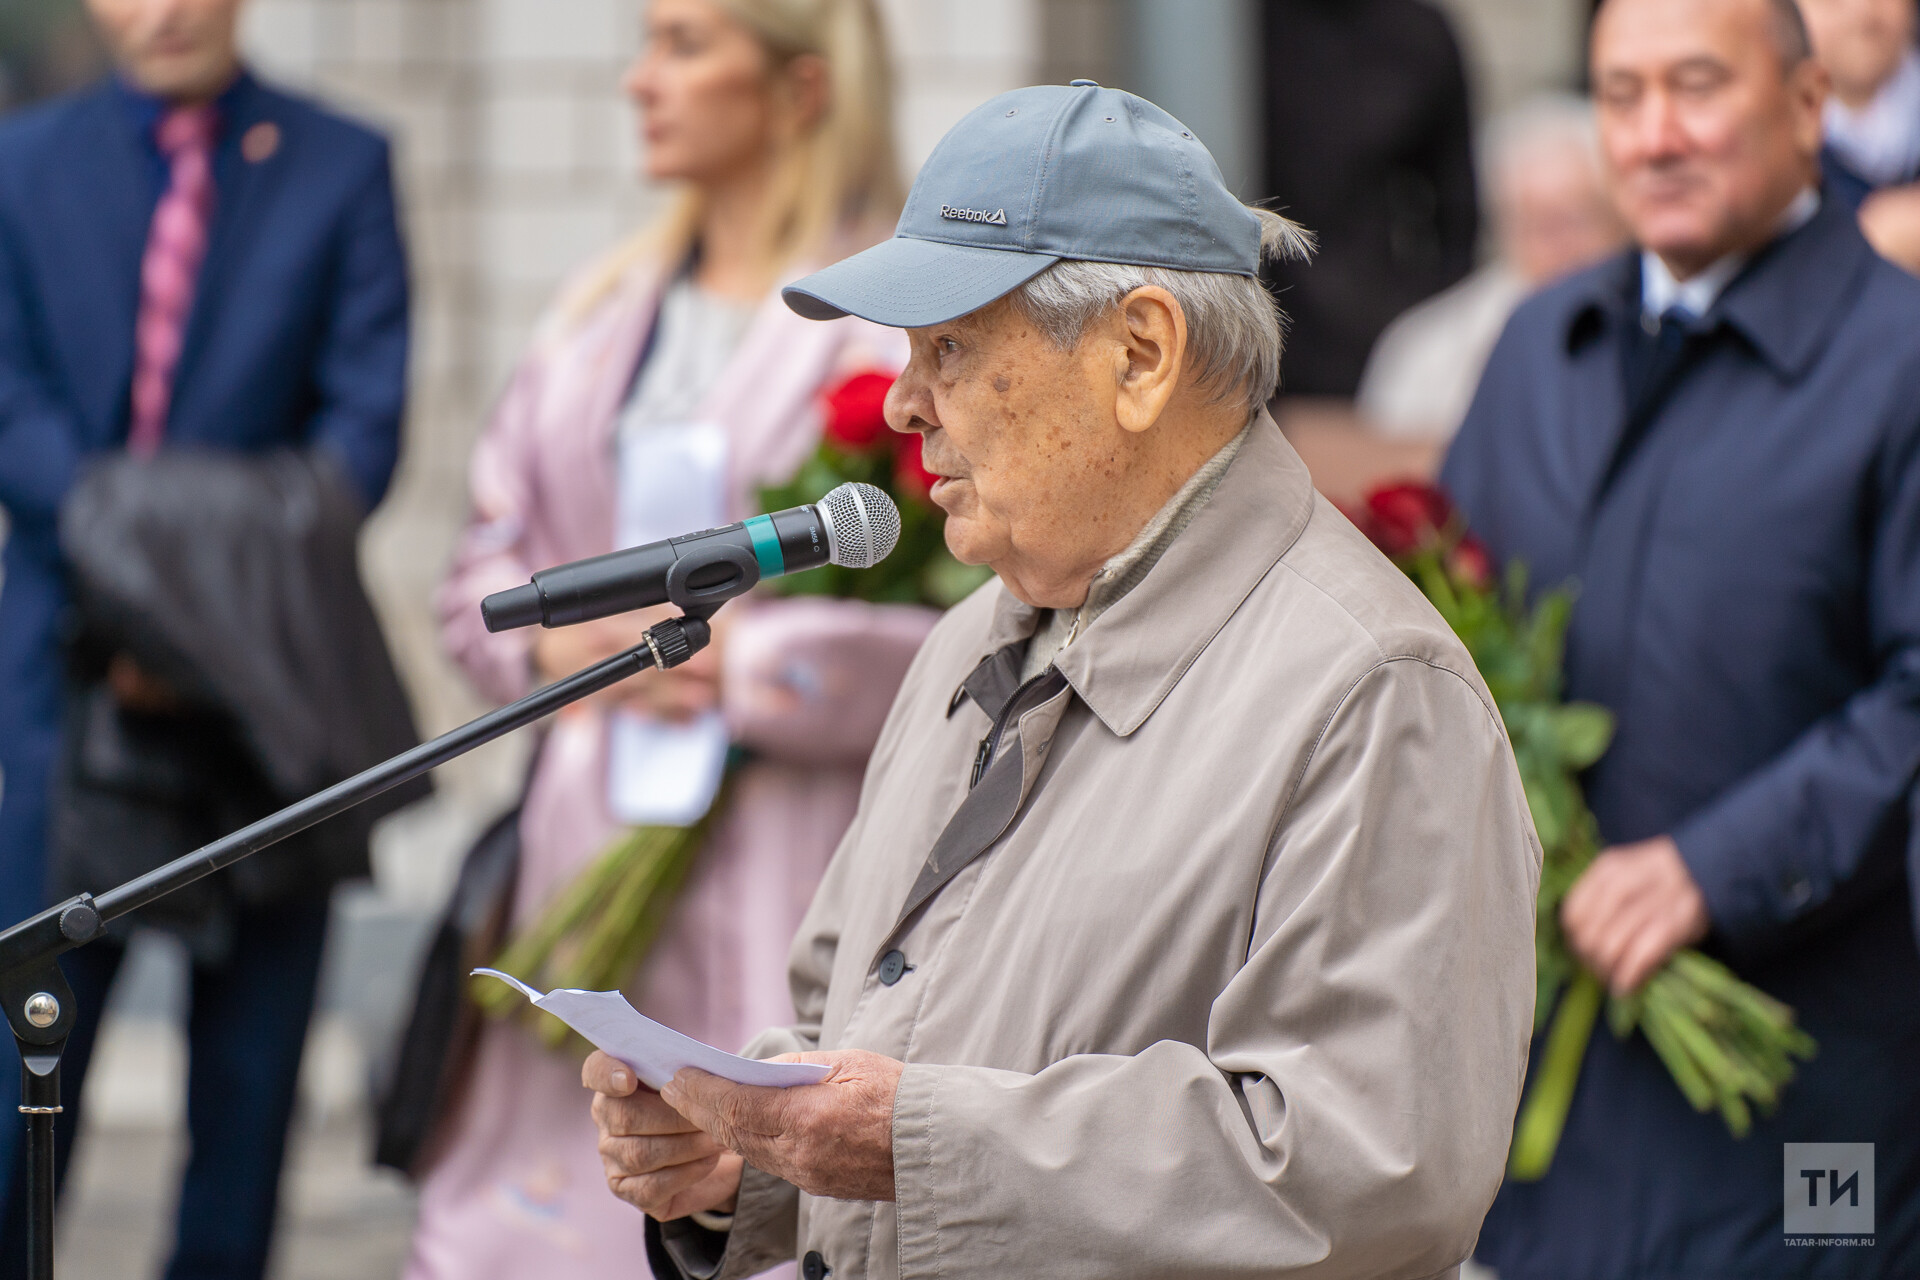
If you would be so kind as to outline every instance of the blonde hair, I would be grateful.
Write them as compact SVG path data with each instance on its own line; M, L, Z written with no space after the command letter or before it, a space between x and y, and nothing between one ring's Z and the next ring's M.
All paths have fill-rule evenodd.
M784 145L775 169L761 227L759 254L769 285L787 265L826 254L842 238L885 235L905 199L894 146L892 77L883 25L874 0L714 0L723 10L753 33L766 48L775 75L800 56L818 56L826 64L827 102L811 127ZM560 308L571 319L591 310L640 261L678 261L691 251L702 213L700 191L690 186L682 190L664 215L590 268Z

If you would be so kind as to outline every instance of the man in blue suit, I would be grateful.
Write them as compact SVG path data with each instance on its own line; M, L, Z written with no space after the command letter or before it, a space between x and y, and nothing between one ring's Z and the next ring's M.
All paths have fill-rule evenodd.
M1507 1280L1757 1280L1764 1277L1914 1277L1920 1270L1920 974L1904 866L1916 836L1907 805L1920 764L1920 283L1872 253L1846 204L1819 181L1823 81L1792 0L1605 0L1592 35L1593 84L1607 167L1637 250L1545 290L1518 310L1499 343L1442 476L1496 555L1526 561L1536 584L1579 584L1566 650L1566 693L1614 710L1618 734L1584 784L1607 847L1568 892L1560 917L1571 947L1617 993L1633 992L1680 946L1701 946L1798 1011L1820 1051L1745 1139L1732 1138L1718 1115L1695 1113L1643 1037L1592 1036L1554 1163L1542 1181L1504 1186L1484 1224L1477 1255ZM1805 1198L1791 1143L1873 1144L1873 1247L1787 1237L1782 1169Z
M407 346L407 284L385 140L366 129L257 82L238 62L235 31L241 0L88 0L118 68L106 84L17 114L0 125L0 503L9 518L0 613L0 921L14 922L43 906L49 783L61 736L61 614L67 602L55 525L63 500L90 454L182 446L251 452L294 447L328 456L369 510L382 498L397 460ZM190 1122L194 1136L172 1276L258 1277L265 1265L284 1135L326 919L323 900L238 931L233 956L220 973L196 975ZM164 697L138 669L122 664L115 687L131 698ZM0 1149L19 1145L9 1103ZM19 1266L18 1235L10 1238L0 1268ZM16 1226L23 1189L16 1175L9 1191ZM0 1069L0 1090L17 1089L17 1073Z

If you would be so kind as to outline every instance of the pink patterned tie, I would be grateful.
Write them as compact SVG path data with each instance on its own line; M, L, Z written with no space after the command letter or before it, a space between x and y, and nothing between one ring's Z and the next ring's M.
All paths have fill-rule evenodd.
M150 456L157 450L165 430L175 369L179 360L199 270L205 255L214 196L210 154L218 120L211 104L173 108L161 119L156 131L157 144L170 167L170 183L155 208L141 267L141 293L135 333L135 354L128 449L137 456Z

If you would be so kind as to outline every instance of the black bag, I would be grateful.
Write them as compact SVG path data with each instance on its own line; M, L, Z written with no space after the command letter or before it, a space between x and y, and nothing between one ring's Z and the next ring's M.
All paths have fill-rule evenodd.
M50 889L55 900L81 892L102 893L272 813L286 803L263 776L226 715L200 708L150 716L122 708L105 682L68 681L61 752L52 782ZM302 896L323 898L366 841L363 827L336 817L216 874L201 878L143 908L137 919L177 935L200 965L223 965L231 952L236 910L269 907ZM111 931L123 938L128 923L119 921Z
M378 1103L374 1161L415 1178L425 1172L437 1152L439 1131L455 1109L469 1081L482 1015L468 995L469 971L492 961L504 940L519 863L519 808L494 820L465 855L453 892L421 968L414 1005L392 1074Z
M58 533L70 584L63 748L54 779L49 887L57 897L106 890L414 746L420 739L356 564L361 502L327 456L280 450L248 455L180 446L144 460L113 452L92 459L61 506ZM179 932L202 964L224 959L236 911L325 896L338 881L367 875L367 836L375 820L427 794L431 784L421 776L143 909L141 919ZM122 708L109 687L109 669L118 654L172 690L177 704L163 713Z

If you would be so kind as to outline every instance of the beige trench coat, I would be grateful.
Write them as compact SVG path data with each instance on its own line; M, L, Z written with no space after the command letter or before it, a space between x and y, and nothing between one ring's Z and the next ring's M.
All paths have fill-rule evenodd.
M1319 496L1291 447L1263 414L1212 497L1149 574L1057 657L1066 688L1019 714L1001 740L1012 822L895 928L932 848L967 795L989 716L959 689L985 658L1031 634L1037 615L993 582L945 617L915 660L870 763L860 807L793 945L791 979L800 1025L760 1036L750 1053L861 1047L906 1061L893 1118L895 1203L825 1201L749 1169L721 1272L731 1278L816 1250L834 1277L1448 1277L1468 1254L1500 1180L1524 1071L1534 998L1533 926L1541 855L1502 725L1470 658L1416 589Z

